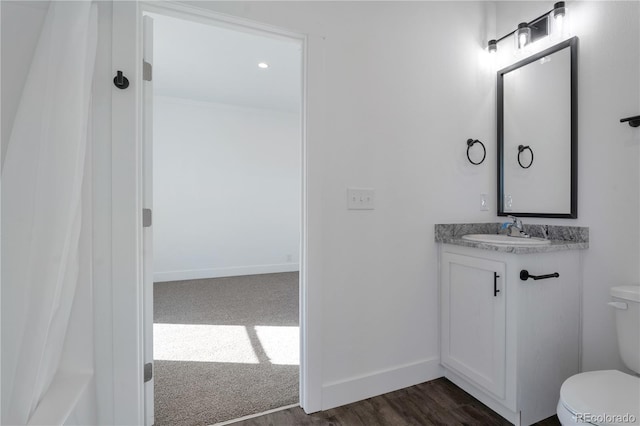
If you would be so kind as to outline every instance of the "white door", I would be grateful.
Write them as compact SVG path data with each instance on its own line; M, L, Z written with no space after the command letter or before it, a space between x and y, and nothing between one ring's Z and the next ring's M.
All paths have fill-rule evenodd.
M506 346L506 307L505 264L491 260L443 252L442 260L441 291L442 333L441 360L443 365L490 392L500 399L505 399Z
M154 425L154 389L153 366L153 239L152 214L153 188L152 184L153 146L153 97L152 74L153 52L153 20L148 16L143 16L143 121L142 125L143 139L142 147L143 173L142 181L143 189L143 279L144 317L144 347L145 381L144 390L145 406L144 413L146 426Z

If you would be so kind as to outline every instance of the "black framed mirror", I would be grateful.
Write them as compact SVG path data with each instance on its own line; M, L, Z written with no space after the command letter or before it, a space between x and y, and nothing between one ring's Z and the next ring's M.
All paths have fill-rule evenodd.
M577 143L578 139L577 128L577 61L578 39L573 37L501 70L497 74L497 94L498 216L512 215L526 217L577 218Z

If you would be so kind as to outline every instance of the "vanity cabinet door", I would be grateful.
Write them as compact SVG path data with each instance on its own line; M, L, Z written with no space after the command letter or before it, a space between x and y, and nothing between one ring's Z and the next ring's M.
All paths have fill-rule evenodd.
M505 264L497 261L445 252L442 256L441 273L441 361L444 366L489 392L499 399L505 399L506 341L506 290Z

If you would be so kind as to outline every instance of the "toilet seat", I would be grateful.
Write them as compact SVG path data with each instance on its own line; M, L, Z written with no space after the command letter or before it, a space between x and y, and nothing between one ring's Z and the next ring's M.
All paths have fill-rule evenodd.
M614 370L605 370L582 373L572 376L563 383L560 393L560 403L579 424L592 424L601 426L618 425L640 425L640 378ZM576 419L574 417L588 414L592 416Z

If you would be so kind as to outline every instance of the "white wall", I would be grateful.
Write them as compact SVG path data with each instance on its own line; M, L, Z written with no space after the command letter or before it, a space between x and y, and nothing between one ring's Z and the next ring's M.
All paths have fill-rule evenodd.
M640 131L618 122L620 118L639 114L640 108L640 34L638 24L640 20L640 4L636 2L585 2L568 2L573 35L579 36L578 70L579 122L578 128L579 202L577 220L529 220L531 222L590 226L590 248L584 252L583 337L583 370L623 368L618 353L613 312L606 304L609 300L609 288L616 285L638 284L640 280L639 259L639 175ZM520 22L539 15L553 7L553 2L497 2L497 27L501 35L510 31Z
M154 106L154 281L168 281L291 271L298 271L300 212L300 158L301 139L299 114L159 96L155 96Z
M326 400L348 388L343 401L360 391L348 386L385 371L402 371L402 366L438 358L437 325L437 267L432 227L433 223L501 220L495 216L495 78L478 62L479 50L489 38L508 32L510 27L552 8L553 2L439 3L374 3L290 4L238 2L200 5L251 19L326 36L326 135L325 159L316 159L323 172L323 258L324 328L323 374ZM584 370L620 367L613 327L613 313L606 307L610 285L639 282L638 132L617 119L639 112L638 4L634 2L571 2L572 31L579 36L579 220L529 219L529 223L584 225L591 227L591 248L584 254ZM345 211L344 188L351 185L376 187L377 210L371 212ZM464 157L464 141L470 136L487 142L488 156L483 166L470 166ZM490 212L478 212L480 192L491 193Z
M439 376L437 259L433 231L434 223L495 220L495 211L479 212L479 193L495 193L495 123L494 78L480 61L481 46L485 43L485 4L457 2L338 2L198 3L193 4L325 38L324 88L326 110L314 114L325 114L322 145L314 147L310 160L311 179L321 179L322 194L310 194L313 200L321 196L320 216L321 252L313 254L322 260L322 270L310 277L323 293L322 330L323 408L327 408ZM347 211L345 190L348 186L371 187L376 189L376 209L372 211ZM490 151L482 166L471 166L465 157L466 141L470 136L484 141Z
M579 175L581 223L591 226L591 247L585 256L584 283L584 326L583 370L621 367L614 329L614 314L606 304L610 299L609 288L616 285L640 284L638 224L636 219L640 216L637 182L640 168L637 160L640 149L640 131L618 122L620 118L638 114L640 110L640 27L640 4L636 2L585 2L572 5L574 31L580 38L579 84L580 98L579 108L580 162L581 171Z
M112 254L112 149L112 98L113 88L112 59L112 21L113 5L107 1L99 1L98 6L98 42L94 75L92 114L93 118L92 126L93 226L92 268L94 324L95 389L98 425L115 425L114 399L116 392L121 393L118 386L119 382L114 373L114 332L113 328L114 312L119 312L113 305Z

